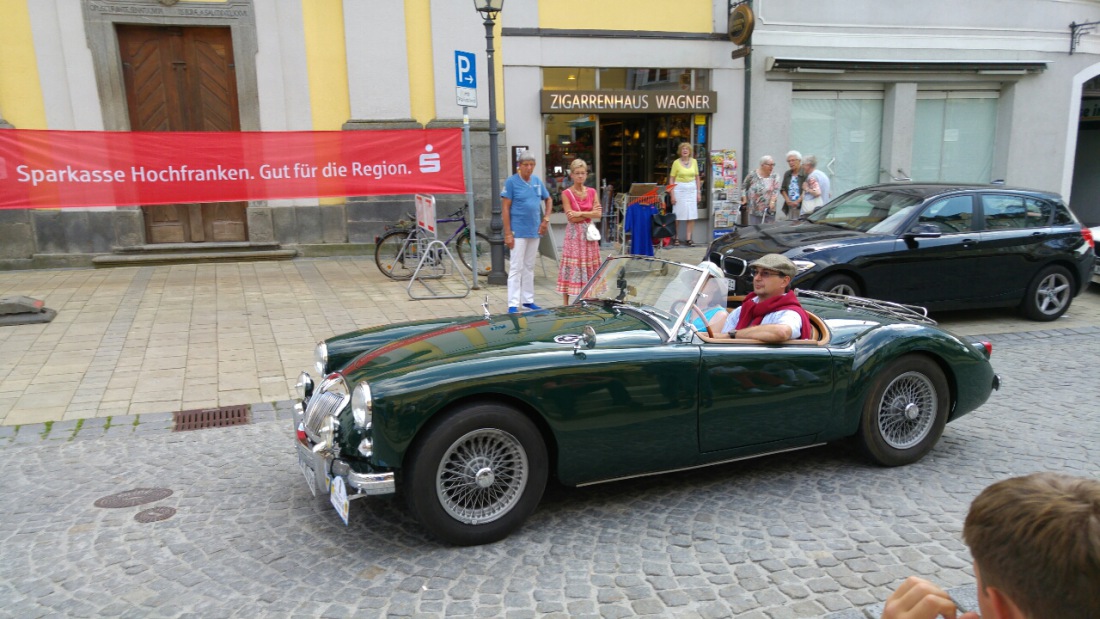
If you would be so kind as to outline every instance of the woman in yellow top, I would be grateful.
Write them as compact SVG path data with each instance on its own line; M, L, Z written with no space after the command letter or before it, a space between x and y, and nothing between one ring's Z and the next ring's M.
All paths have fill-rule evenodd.
M669 177L669 183L674 185L672 196L673 209L677 221L686 221L686 238L685 245L690 247L694 245L692 240L694 220L698 218L698 205L701 189L701 180L697 161L691 157L692 147L690 143L685 142L680 144L678 148L679 158L673 162ZM679 246L678 232L673 244Z

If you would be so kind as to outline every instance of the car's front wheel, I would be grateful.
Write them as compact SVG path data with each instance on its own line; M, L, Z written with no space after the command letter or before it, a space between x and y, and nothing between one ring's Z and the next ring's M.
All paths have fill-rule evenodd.
M937 364L928 358L919 356L906 356L894 361L878 374L865 404L861 421L860 435L863 446L874 461L885 466L899 466L917 461L930 451L942 434L948 414L950 394L944 374Z
M547 451L541 435L530 419L512 408L495 404L472 404L457 409L441 417L424 430L407 459L404 491L412 514L432 535L448 543L459 545L477 545L498 541L517 529L535 509L542 495L548 475Z
M1061 266L1051 265L1039 272L1029 285L1022 306L1023 314L1029 319L1039 321L1052 321L1063 315L1068 309L1071 303L1073 290L1072 277L1068 270Z
M838 273L833 275L826 276L813 287L817 290L835 294L851 296L857 296L861 293L857 282L850 276Z

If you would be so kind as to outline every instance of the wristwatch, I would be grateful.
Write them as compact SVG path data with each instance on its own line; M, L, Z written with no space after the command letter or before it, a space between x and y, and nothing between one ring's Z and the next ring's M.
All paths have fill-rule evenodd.
M736 330L729 332L729 335L731 339L736 339L737 330Z

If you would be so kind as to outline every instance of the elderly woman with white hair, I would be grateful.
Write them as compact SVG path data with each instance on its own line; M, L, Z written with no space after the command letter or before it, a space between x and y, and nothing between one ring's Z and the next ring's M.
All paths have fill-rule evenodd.
M798 219L800 214L803 193L802 186L805 179L802 167L802 154L795 150L791 150L787 154L786 158L789 168L785 173L780 183L780 194L783 200L782 214L784 219Z
M742 184L741 203L748 209L748 221L750 225L755 225L774 221L776 205L779 187L779 179L774 170L775 162L771 156L766 155L760 158L759 166L748 174L743 180Z

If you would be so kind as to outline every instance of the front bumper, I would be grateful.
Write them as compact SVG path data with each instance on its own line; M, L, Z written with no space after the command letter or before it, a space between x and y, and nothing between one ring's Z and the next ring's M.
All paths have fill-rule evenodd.
M317 446L301 432L306 402L299 402L295 407L295 415L292 421L299 467L313 495L330 493L333 477L343 477L347 486L358 490L357 495L384 495L396 493L395 475L392 471L372 472L356 472L347 461L337 457L329 450L314 451Z

